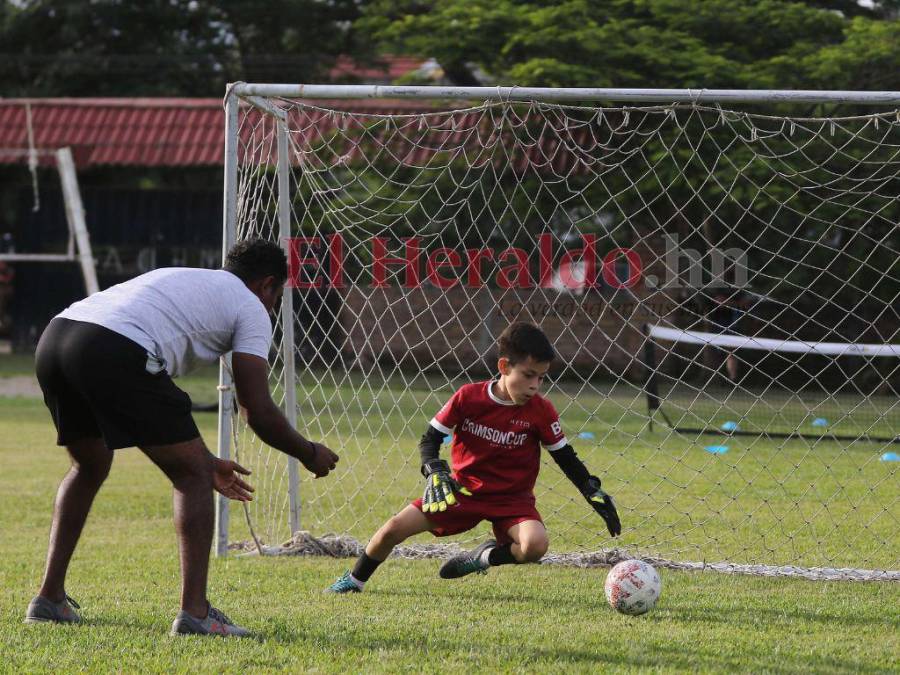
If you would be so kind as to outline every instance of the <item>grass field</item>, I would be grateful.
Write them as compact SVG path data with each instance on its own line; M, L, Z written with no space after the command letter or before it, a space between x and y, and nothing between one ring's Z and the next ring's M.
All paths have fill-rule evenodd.
M178 572L169 487L160 473L136 450L119 451L108 483L100 493L70 574L67 590L82 604L86 625L76 627L24 626L20 619L40 580L54 490L67 465L63 452L55 448L49 417L39 399L0 399L0 478L2 547L0 551L0 670L9 672L60 671L229 672L275 670L335 672L382 672L435 670L556 672L569 671L896 672L900 647L900 584L890 583L813 582L662 570L663 594L656 611L640 619L619 616L606 606L601 592L606 570L537 566L495 568L486 576L445 583L436 578L437 561L389 561L361 596L331 598L320 591L349 566L349 560L236 558L212 561L210 597L235 619L258 632L253 640L171 639L166 634L178 604ZM649 547L664 540L675 550L685 490L672 488L676 514L666 523L662 506L656 515L646 504L666 501L649 491L686 484L696 505L713 498L715 482L723 495L747 483L757 466L756 491L764 492L762 467L780 479L771 490L772 514L784 504L781 521L797 518L797 534L815 542L804 523L816 514L794 515L791 503L806 503L796 460L811 450L750 445L722 457L697 455L664 437L640 437L620 398L593 417L594 402L582 397L562 415L568 429L592 428L599 450L579 446L619 498L632 546ZM408 454L420 429L398 432L371 411L351 414L323 389L309 391L309 406L333 444L354 432L361 440L347 448L343 472L324 481L303 481L311 529L324 506L332 503L336 523L363 537L372 525L418 490L416 476L398 478L388 489L358 475L350 488L341 484L362 467L360 453L382 447L383 473L404 467L414 475ZM856 481L880 486L863 490L852 514L881 501L897 506L897 471L824 445L816 447L811 477L826 473L852 494ZM555 536L553 547L605 545L597 524L572 497L571 489L545 471L544 489L550 527L575 513L581 524ZM896 513L886 513L871 526L885 545L871 547L865 559L889 565L897 560ZM822 543L844 559L853 553L840 538L854 534L837 504L831 504ZM433 397L415 388L373 393L399 402L396 415L432 408ZM729 521L710 517L705 530L735 548L740 533L728 540ZM210 374L184 383L197 399L212 400ZM28 373L27 359L0 362L0 376ZM197 415L206 442L215 445L215 416ZM651 476L624 473L643 462ZM819 480L815 496L829 497L831 488ZM256 475L261 503L266 499L266 481ZM687 535L699 543L700 527Z
M602 524L546 454L537 487L538 504L550 530L554 550L600 549L618 545L631 551L682 560L898 570L900 559L897 538L900 510L898 463L879 462L883 444L835 442L821 439L791 440L744 436L730 437L679 435L656 423L652 431L647 428L643 393L624 384L614 389L553 383L549 395L560 411L564 430L590 469L602 477L605 488L616 497L626 528L620 541L611 543ZM445 383L439 388L423 376L411 380L363 381L357 376L305 372L299 388L299 426L340 451L342 458L334 481L302 480L303 525L314 533L344 532L363 540L420 491L416 442L430 419L454 389ZM277 544L289 534L285 461L278 453L258 446L246 432L237 441L239 456L255 470L257 482L266 488L252 511L257 534L268 543ZM705 445L725 443L730 449L724 456L704 451ZM234 538L247 538L242 516L235 518ZM480 529L457 540L466 544L484 535ZM579 438L580 432L590 432L592 438Z

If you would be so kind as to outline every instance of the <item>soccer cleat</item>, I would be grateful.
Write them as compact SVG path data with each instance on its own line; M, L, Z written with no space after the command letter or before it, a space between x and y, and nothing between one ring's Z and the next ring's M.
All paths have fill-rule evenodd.
M439 576L444 579L450 579L459 578L472 573L477 573L486 574L489 564L482 561L482 554L487 550L497 546L496 540L490 539L480 545L472 551L463 553L455 556L444 563L439 570Z
M74 610L81 607L68 594L61 603L55 603L48 599L41 596L35 596L31 601L27 609L24 622L29 624L40 623L67 623L76 624L81 623L82 619Z
M227 637L246 637L251 634L249 630L236 625L221 611L209 605L207 617L203 619L197 619L184 610L180 611L172 624L171 636L188 635L209 635Z
M327 593L343 594L348 593L360 593L362 590L357 584L351 576L351 572L349 570L324 591Z

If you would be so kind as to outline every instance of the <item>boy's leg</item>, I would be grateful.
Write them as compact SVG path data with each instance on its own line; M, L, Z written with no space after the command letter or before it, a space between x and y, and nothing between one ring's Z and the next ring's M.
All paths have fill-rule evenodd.
M549 540L544 524L538 520L526 520L511 526L507 531L512 543L499 546L490 553L498 562L491 561L491 565L502 564L507 564L507 557L502 549L508 548L509 553L513 560L508 562L523 563L538 562L548 550Z
M387 559L394 547L411 536L430 530L433 526L419 508L413 505L409 505L388 520L373 536L355 564L353 570L345 574L328 589L330 592L343 593L361 590L378 566Z
M429 520L421 510L410 504L397 514L389 519L375 534L366 546L366 554L375 559L382 561L386 559L394 547L406 539L417 534L428 531L433 527Z
M500 518L494 521L494 531L501 544L492 539L483 543L474 550L457 555L447 561L440 569L440 577L447 579L454 579L476 572L484 572L490 566L536 562L546 553L549 543L546 531L542 522L538 520L539 514L531 507L533 516L529 517Z

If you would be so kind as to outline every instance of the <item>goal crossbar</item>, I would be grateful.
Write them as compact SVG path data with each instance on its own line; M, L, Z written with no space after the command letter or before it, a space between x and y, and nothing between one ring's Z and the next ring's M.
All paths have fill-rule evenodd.
M550 102L581 101L649 102L666 103L810 103L900 105L900 91L844 91L693 89L611 88L564 88L489 86L471 86L334 85L320 84L271 84L238 82L229 86L229 96L283 97L317 99L362 99L371 98L515 101L546 101Z
M660 326L651 326L648 330L648 336L675 342L698 345L723 347L737 349L748 349L794 353L841 356L846 355L871 356L893 356L900 357L900 344L868 344L825 342L815 342L796 340L764 338L750 336L722 335L715 333L671 328Z

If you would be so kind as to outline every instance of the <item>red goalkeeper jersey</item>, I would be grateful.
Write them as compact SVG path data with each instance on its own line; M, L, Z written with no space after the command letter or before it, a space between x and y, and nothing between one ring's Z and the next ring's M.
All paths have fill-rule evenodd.
M522 406L500 399L493 391L494 382L479 382L461 387L430 422L433 427L446 434L453 434L451 457L455 478L479 497L526 497L534 500L533 491L540 465L540 443L552 452L565 446L568 442L561 429L558 415L552 403L537 394Z

